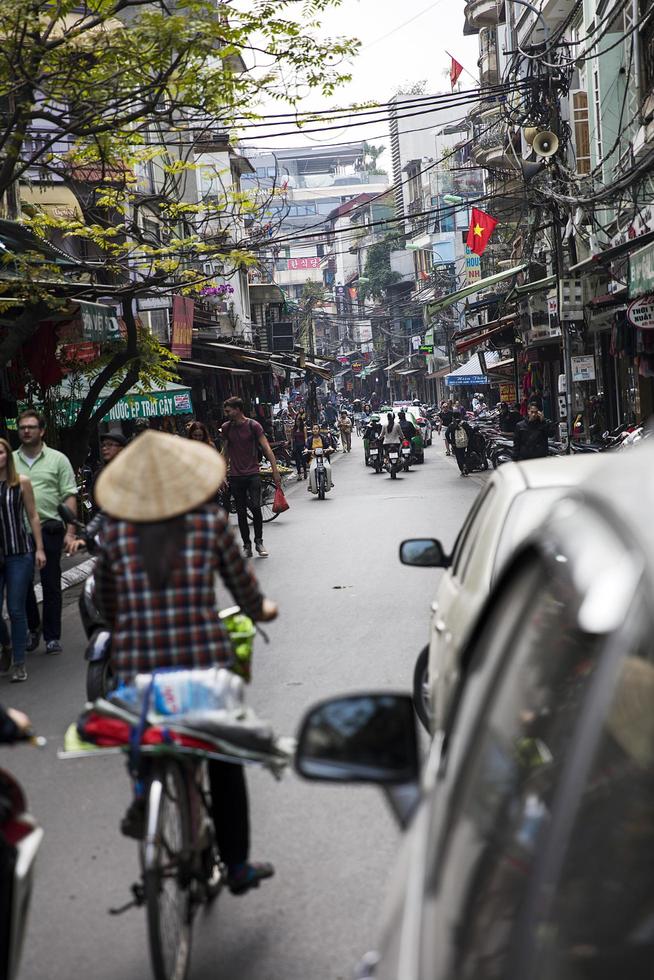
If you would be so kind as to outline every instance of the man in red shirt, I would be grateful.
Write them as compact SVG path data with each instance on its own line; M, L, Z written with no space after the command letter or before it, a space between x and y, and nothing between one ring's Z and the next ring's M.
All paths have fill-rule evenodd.
M247 511L248 503L253 515L255 549L260 557L269 557L263 543L263 521L261 507L261 486L259 460L261 451L270 463L275 484L280 487L281 479L273 453L260 424L244 415L244 402L238 397L231 397L224 402L224 409L227 420L222 426L223 452L228 463L230 488L235 500L239 527L246 557L253 557Z

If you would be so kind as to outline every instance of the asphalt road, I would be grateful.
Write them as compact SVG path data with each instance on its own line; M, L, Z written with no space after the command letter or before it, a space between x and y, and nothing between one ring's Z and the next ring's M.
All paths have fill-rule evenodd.
M364 468L361 441L354 437L352 455L338 457L334 464L335 489L323 503L307 494L304 482L289 490L290 510L264 529L271 558L254 562L265 592L280 603L281 617L270 628L271 646L258 642L249 702L282 733L294 734L305 709L319 698L359 689L409 689L415 656L426 641L429 606L439 572L401 567L396 552L402 537L436 535L450 545L482 481L477 478L461 479L452 460L445 458L439 445L427 450L425 464L395 481ZM289 772L279 784L265 771L249 770L253 857L274 861L278 875L258 890L238 899L225 892L209 913L196 918L191 973L192 980L337 980L348 978L361 955L375 945L385 886L400 836L380 793L373 788L328 786L305 782ZM144 911L136 909L116 918L106 910L126 902L137 871L136 845L121 837L117 827L130 795L122 759L106 758L61 761L55 756L65 730L83 706L84 640L71 590L64 613L64 655L49 659L41 651L28 656L29 683L20 686L1 681L0 700L26 710L49 743L42 751L23 746L3 753L2 763L20 778L33 811L45 829L20 980L70 980L71 976L105 980L143 980L149 976Z

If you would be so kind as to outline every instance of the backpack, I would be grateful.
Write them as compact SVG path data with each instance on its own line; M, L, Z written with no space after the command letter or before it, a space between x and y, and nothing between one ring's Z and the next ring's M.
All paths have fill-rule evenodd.
M459 449L463 449L467 448L469 440L468 435L466 431L460 423L455 429L454 436L455 447Z
M248 426L252 437L255 456L256 460L259 461L263 460L266 456L260 446L256 432L253 426L253 420L248 417ZM231 428L231 423L227 421L224 433L228 443L230 442L229 435Z

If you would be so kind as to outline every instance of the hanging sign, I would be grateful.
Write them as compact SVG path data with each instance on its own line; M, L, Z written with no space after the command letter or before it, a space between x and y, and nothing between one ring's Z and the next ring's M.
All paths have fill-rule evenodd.
M173 315L171 352L182 358L191 356L192 352L193 323L194 315L194 300L179 295L173 295Z
M514 383L502 383L499 386L500 400L501 402L516 403L516 388Z
M654 295L650 295L637 300L630 304L627 310L627 319L633 326L641 330L649 330L654 329Z
M634 298L654 289L654 242L646 247L635 252L629 256L629 297Z
M595 361L593 355L580 355L571 357L572 379L575 382L581 382L595 380Z

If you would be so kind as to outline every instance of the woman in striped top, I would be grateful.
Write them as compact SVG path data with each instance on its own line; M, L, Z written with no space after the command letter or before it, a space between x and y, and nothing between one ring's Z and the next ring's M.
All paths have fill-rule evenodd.
M39 517L37 513L32 485L30 479L16 472L11 447L6 440L0 439L0 592L1 597L6 587L13 653L12 682L26 680L25 651L27 636L26 600L29 585L33 578L35 558L38 569L43 567L46 560ZM5 652L0 660L0 673L7 673L11 665Z

